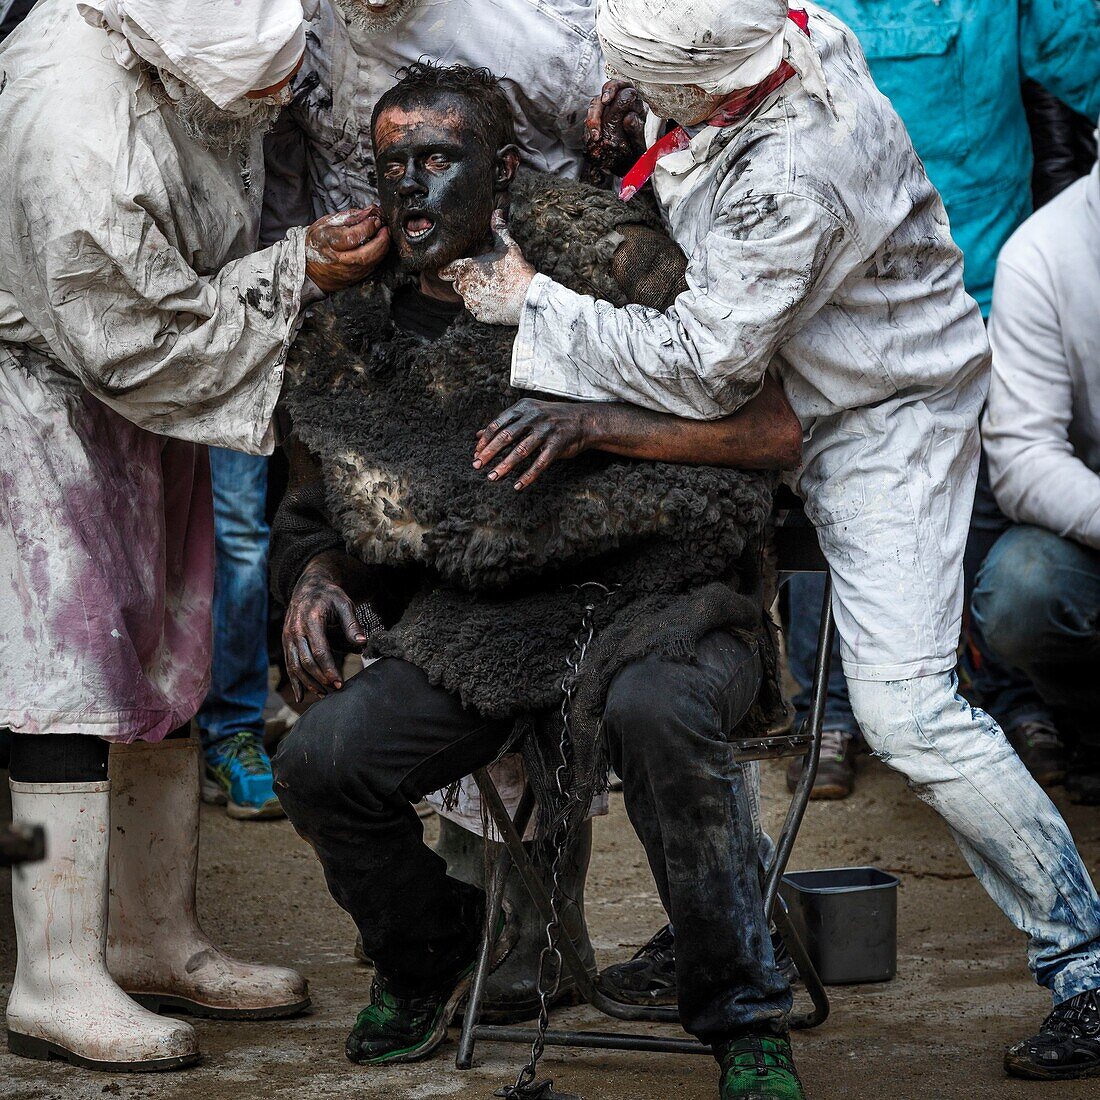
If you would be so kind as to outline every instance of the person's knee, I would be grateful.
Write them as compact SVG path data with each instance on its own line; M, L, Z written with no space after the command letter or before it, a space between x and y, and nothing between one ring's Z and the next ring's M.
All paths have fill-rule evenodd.
M256 513L242 512L221 512L216 518L216 537L219 552L241 566L262 569L266 568L270 530L262 510Z
M643 754L650 760L676 759L685 751L706 741L724 741L730 730L750 706L760 687L760 660L754 646L725 636L701 641L695 661L680 661L654 655L633 663L618 673L611 683L604 712L605 726L614 758Z
M1036 528L1018 527L1010 530L998 540L979 573L972 601L972 613L987 646L1004 663L1024 670L1062 636L1076 634L1077 595L1068 584L1064 564L1066 541L1053 533Z
M974 759L989 761L1012 751L996 722L986 713L973 707L959 695L957 676L953 673L942 673L891 681L847 680L853 711L872 753L900 770L916 783L931 782L931 777L942 771L936 761L947 759L959 763Z
M370 747L373 740L367 735L363 693L353 677L343 689L315 703L304 712L281 743L273 761L276 790L291 819L336 805L352 785L364 792L370 790L372 772Z
M880 757L886 757L889 753L888 746L898 731L898 727L903 720L907 720L907 699L903 688L896 686L907 682L881 682L848 680L849 698L853 714L871 754Z
M946 705L951 698L948 677L944 675L891 681L848 680L849 696L854 716L872 754L885 761L911 755L920 739L920 714L939 705Z
M272 761L276 790L285 809L294 817L296 808L307 813L310 807L323 805L332 795L333 769L327 765L332 764L331 733L323 714L323 703L316 703L303 713L280 744Z
M604 714L605 727L614 752L618 755L660 745L663 739L662 732L682 702L665 666L666 662L651 658L630 665L617 674L609 689Z

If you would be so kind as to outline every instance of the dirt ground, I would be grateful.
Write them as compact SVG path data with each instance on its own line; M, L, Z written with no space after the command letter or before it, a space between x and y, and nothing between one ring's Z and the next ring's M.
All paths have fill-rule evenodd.
M899 779L874 762L864 762L856 796L841 804L812 804L791 865L798 868L871 864L899 874L899 974L891 984L833 988L833 1014L822 1028L796 1036L796 1054L809 1097L948 1098L1004 1097L1079 1100L1100 1095L1097 1082L1036 1086L1005 1079L999 1064L1004 1045L1034 1029L1047 1008L1046 996L1029 982L1022 937L1008 926L971 877L941 823L908 793ZM349 1097L481 1100L513 1077L523 1048L481 1045L473 1071L455 1071L453 1041L432 1062L382 1071L351 1066L342 1055L342 1041L368 991L369 972L352 960L353 926L328 897L316 859L285 822L234 824L220 810L205 806L200 903L208 929L234 951L296 966L310 978L316 1006L301 1018L264 1024L197 1022L205 1057L199 1067L176 1074L112 1077L0 1055L0 1096L6 1100L90 1100L108 1097L150 1100L340 1100ZM596 848L588 891L589 918L601 962L623 959L663 921L643 855L616 794L610 814L596 823ZM715 1096L715 1068L708 1058L560 1050L548 1053L544 1064L561 1088L590 1100L709 1100ZM1100 864L1100 811L1069 806L1058 796L1095 878ZM6 874L0 882L0 995L6 996L15 960ZM765 806L773 827L787 804L780 769L765 768ZM559 1024L617 1028L587 1008L559 1013Z

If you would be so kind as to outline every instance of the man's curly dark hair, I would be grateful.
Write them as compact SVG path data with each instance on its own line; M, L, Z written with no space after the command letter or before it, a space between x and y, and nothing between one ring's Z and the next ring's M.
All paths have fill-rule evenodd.
M389 107L435 106L441 94L460 95L469 102L474 120L493 151L516 142L515 124L511 106L501 90L498 80L489 69L460 65L442 66L422 58L416 62L397 70L398 82L379 97L372 114L371 123L372 135L378 118Z

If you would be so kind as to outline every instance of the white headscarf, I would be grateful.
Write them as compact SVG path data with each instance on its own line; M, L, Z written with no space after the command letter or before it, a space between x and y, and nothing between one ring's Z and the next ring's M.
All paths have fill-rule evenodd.
M832 108L820 59L808 36L788 17L788 0L598 0L596 24L610 73L631 80L670 85L695 85L712 94L731 94L754 86L772 74L785 59L798 73L807 92Z
M127 69L135 67L141 59L196 90L223 109L252 91L275 86L291 73L305 50L305 21L315 13L318 0L81 0L76 6L88 24L105 29L117 63Z

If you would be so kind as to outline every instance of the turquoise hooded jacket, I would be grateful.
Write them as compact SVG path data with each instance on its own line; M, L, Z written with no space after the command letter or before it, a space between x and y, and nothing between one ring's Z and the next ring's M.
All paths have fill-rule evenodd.
M893 101L931 178L944 199L955 240L964 253L966 287L987 316L990 307L996 258L1003 244L1031 212L1030 184L1032 149L1020 89L1022 78L1029 77L1090 119L1100 115L1100 0L817 0L857 32L878 87Z

